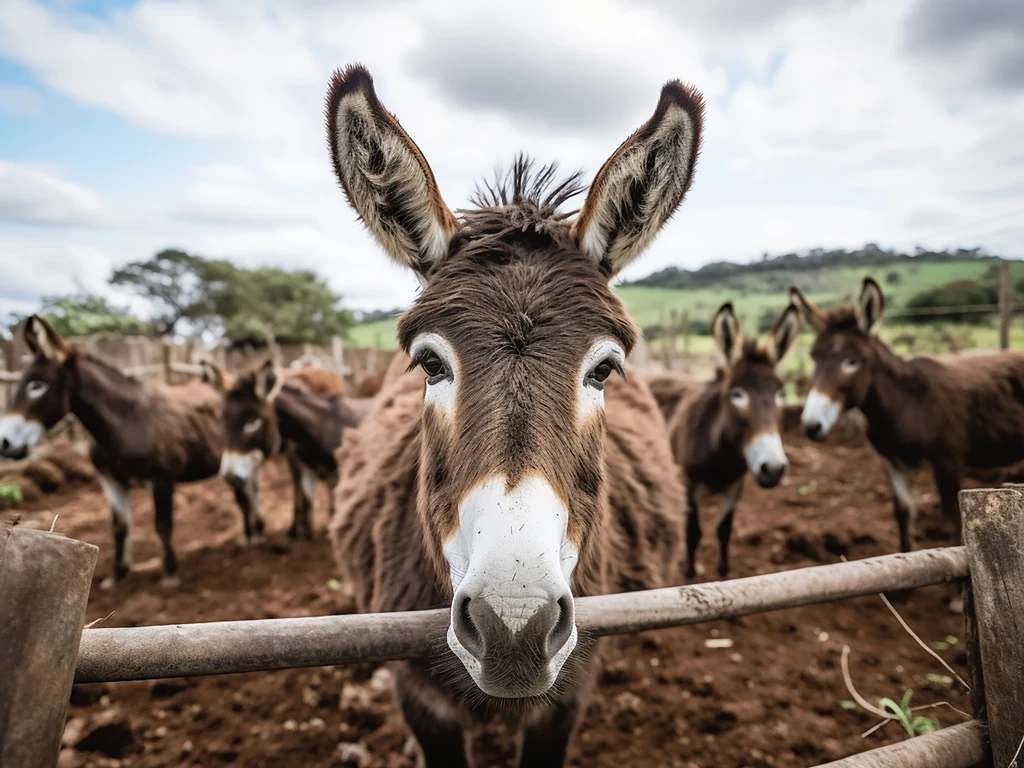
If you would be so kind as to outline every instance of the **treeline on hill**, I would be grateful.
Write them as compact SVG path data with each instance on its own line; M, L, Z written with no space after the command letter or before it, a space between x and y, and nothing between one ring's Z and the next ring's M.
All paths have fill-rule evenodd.
M148 322L137 317L127 308L113 305L105 298L84 293L43 298L41 312L62 335L75 336L106 332L129 335L211 334L233 345L265 346L272 340L280 344L329 344L332 336L343 335L354 322L351 313L341 308L340 299L314 271L240 267L225 260L210 259L169 248L146 260L129 263L113 272L108 283L128 289L148 301L155 313ZM13 327L24 318L11 317L9 324Z
M775 256L765 253L759 261L747 263L713 262L695 270L670 266L627 284L632 285L677 289L722 288L738 288L738 282L752 277L757 279L760 291L785 291L789 288L792 272L816 271L825 268L850 267L868 271L889 265L911 262L945 262L994 258L979 248L933 251L918 247L913 254L882 248L872 242L859 249L849 251L844 249L828 250L817 248L802 254L790 253Z

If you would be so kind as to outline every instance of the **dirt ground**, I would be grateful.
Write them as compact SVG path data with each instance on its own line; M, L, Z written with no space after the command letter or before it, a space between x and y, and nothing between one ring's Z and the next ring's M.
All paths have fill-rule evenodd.
M653 632L608 642L605 670L572 751L572 766L726 768L815 765L901 739L906 735L893 723L862 739L877 719L851 707L839 664L843 644L852 646L851 671L861 694L874 702L913 689L915 706L943 702L968 711L968 694L903 631L879 599L874 597L706 625ZM387 670L363 665L165 681L75 687L59 766L351 766L412 767L415 754L392 704ZM178 489L174 537L181 562L182 587L174 592L160 588L151 503L142 491L135 493L134 553L141 570L110 592L98 590L99 580L110 572L112 549L107 509L98 486L87 485L35 501L22 513L22 524L47 528L58 513L57 530L100 545L101 555L87 617L108 627L346 613L353 609L344 586L338 583L324 532L326 514L323 497L316 511L317 541L291 544L284 535L290 520L290 486L282 465L264 468L264 507L269 525L269 544L249 550L239 546L240 516L225 485L216 479ZM786 441L793 471L775 491L763 491L750 484L739 508L733 547L733 576L745 576L891 553L898 542L885 480L871 449L859 440L819 446L791 434ZM915 631L928 643L962 636L962 621L945 607L957 588L943 585L895 597L896 606ZM930 480L919 474L914 483L922 511L918 532L918 547L951 545ZM512 746L497 722L476 739L480 765L511 765ZM710 576L715 562L717 542L707 535L700 556ZM941 653L963 675L965 663L962 641ZM964 718L941 706L929 713L945 726ZM729 639L731 648L708 647L705 641ZM706 510L705 527L714 525L715 511Z

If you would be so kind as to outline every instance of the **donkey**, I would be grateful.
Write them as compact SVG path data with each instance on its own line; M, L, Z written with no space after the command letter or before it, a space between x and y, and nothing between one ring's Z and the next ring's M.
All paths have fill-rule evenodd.
M329 491L329 515L334 515L334 491L339 481L338 466L334 454L341 443L343 428L358 426L360 414L342 399L343 387L336 375L326 370L310 367L280 371L268 360L261 366L234 379L213 363L202 360L203 380L224 396L223 433L225 448L220 467L221 476L234 488L242 488L249 500L250 515L243 520L246 538L261 538L264 527L258 500L258 470L263 461L282 451L287 457L293 480L294 516L288 535L294 539L312 539L312 510L315 504L317 481L324 481Z
M815 366L811 389L802 413L802 425L810 438L823 442L843 412L857 407L866 417L868 439L880 456L890 484L902 551L911 550L916 508L907 471L925 462L931 466L945 517L951 520L958 540L961 526L958 496L963 477L971 471L1005 467L1024 459L1024 355L1008 352L973 356L945 361L922 357L906 360L892 352L878 336L884 313L884 297L880 286L870 277L864 279L859 301L824 312L813 304L794 286L790 298L818 334L811 351Z
M446 642L427 660L395 664L396 698L430 768L469 766L464 728L499 709L519 724L521 766L562 766L598 665L592 640L577 630L573 603L577 596L665 585L679 579L683 492L661 413L642 379L625 361L639 334L608 282L643 252L690 187L699 145L703 105L701 94L675 80L665 85L653 117L620 146L598 172L578 216L561 208L583 190L579 172L559 181L554 164L538 169L522 154L504 176L478 187L471 207L456 218L443 201L431 170L419 149L378 99L368 70L356 65L334 75L327 98L328 137L334 169L348 200L385 253L420 276L423 291L398 323L399 342L418 368L392 382L377 396L377 409L340 451L342 472L338 512L330 526L336 560L354 587L360 611L389 611L451 606Z
M155 525L163 546L163 585L177 586L177 560L172 545L173 494L176 483L198 481L217 474L222 449L220 400L209 388L197 382L181 387L149 386L123 374L120 370L66 342L44 319L33 314L24 325L24 340L34 358L18 380L8 413L0 421L0 455L21 458L65 415L73 412L94 440L89 455L97 470L103 490L111 504L115 550L113 573L100 584L107 589L128 575L132 556L128 541L131 524L130 487L143 482L151 482L155 513ZM249 500L237 491L234 497L245 512Z
M717 532L720 548L718 571L723 579L729 572L728 550L733 526L734 512L742 493L745 476L748 470L760 487L771 488L777 485L789 466L780 435L781 410L784 405L783 383L774 369L790 348L800 329L800 313L791 305L782 313L762 344L741 337L739 324L730 301L719 308L712 322L713 337L725 363L710 383L699 383L677 378L678 401L667 418L675 460L682 469L687 492L687 579L696 577L695 555L702 537L699 515L699 504L712 495L721 495Z

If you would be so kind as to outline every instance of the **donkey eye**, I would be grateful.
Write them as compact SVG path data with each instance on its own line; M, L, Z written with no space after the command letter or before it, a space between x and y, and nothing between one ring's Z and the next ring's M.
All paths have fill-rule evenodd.
M587 375L585 380L586 384L599 390L603 389L605 383L613 371L621 370L621 367L615 359L607 358L597 364Z
M243 430L246 435L251 435L258 431L263 424L263 418L256 418L244 424Z
M854 358L846 358L841 363L841 370L845 373L849 374L855 372L858 368L860 364L860 361Z
M450 373L447 366L441 358L433 351L427 350L421 356L418 361L420 366L425 373L429 384L434 384L450 376Z
M49 386L46 382L38 381L30 381L26 387L26 395L31 399L38 399L48 390Z
M739 387L735 387L730 390L729 397L733 404L738 407L742 407L747 405L749 401L749 396L745 390Z

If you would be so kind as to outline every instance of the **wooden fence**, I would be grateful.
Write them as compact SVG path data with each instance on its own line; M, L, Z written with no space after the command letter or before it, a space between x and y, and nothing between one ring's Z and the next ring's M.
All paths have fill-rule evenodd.
M0 666L7 676L0 679L0 764L31 767L55 764L72 682L111 682L392 660L427 656L443 638L449 617L447 610L125 628L81 630L97 548L55 534L15 528L0 529ZM600 636L687 625L949 582L961 582L964 587L966 632L974 721L832 763L843 768L959 768L1015 766L1024 737L1024 635L1019 630L1024 615L1024 490L1006 488L961 491L965 546L892 555L723 582L578 599L577 618L580 631Z

